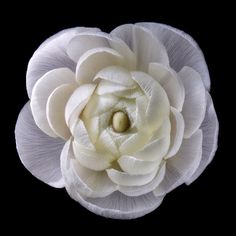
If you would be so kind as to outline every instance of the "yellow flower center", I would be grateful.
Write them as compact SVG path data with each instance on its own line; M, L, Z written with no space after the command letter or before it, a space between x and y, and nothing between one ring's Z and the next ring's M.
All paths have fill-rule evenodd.
M112 117L112 126L114 131L119 133L124 132L130 127L130 121L128 116L125 112L121 111L118 111L114 113Z

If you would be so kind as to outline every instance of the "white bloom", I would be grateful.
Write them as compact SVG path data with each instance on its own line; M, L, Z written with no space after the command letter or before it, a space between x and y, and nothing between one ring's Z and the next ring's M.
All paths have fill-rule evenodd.
M22 162L29 171L42 181L54 187L65 187L71 197L93 212L106 217L126 219L140 217L158 207L166 194L183 183L190 184L197 178L211 161L217 148L218 122L212 101L208 92L210 88L210 81L207 67L202 53L192 38L181 31L165 25L153 23L140 23L135 25L123 25L113 30L110 34L102 33L99 29L82 27L65 30L48 39L36 50L29 63L27 73L27 90L30 100L21 111L15 129L17 149Z

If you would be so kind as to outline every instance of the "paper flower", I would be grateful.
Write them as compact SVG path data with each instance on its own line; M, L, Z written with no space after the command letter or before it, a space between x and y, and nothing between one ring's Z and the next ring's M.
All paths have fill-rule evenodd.
M36 50L29 63L27 71L27 90L30 100L23 108L18 119L15 130L17 149L22 163L32 174L42 181L54 187L60 188L65 187L70 196L92 212L107 217L125 219L135 218L145 215L158 207L167 193L183 183L190 184L197 178L211 161L217 148L218 126L217 118L209 92L210 82L207 66L201 51L193 39L183 32L169 26L155 23L138 23L119 26L108 35L95 28L76 28L65 30L49 38Z

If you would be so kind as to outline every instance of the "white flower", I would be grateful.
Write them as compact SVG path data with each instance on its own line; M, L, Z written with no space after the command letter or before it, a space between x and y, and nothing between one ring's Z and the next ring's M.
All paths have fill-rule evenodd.
M27 73L27 90L30 100L20 112L15 131L17 148L22 162L31 173L45 183L58 188L65 187L70 196L92 212L106 217L126 219L139 217L152 211L159 206L166 194L183 183L190 184L197 178L211 161L217 148L218 126L217 118L209 92L210 80L207 67L202 53L192 38L181 31L166 25L151 23L140 23L133 25L122 25L108 34L94 28L76 28L65 30L48 39L36 50L29 63Z

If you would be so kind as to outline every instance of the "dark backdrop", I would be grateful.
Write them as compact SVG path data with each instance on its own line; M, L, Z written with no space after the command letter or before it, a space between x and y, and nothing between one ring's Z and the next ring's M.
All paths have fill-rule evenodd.
M3 48L7 53L4 69L8 68L4 82L8 83L8 96L4 95L4 112L7 118L7 143L7 152L1 156L8 163L1 168L4 175L1 183L6 185L2 190L4 214L4 225L10 230L17 226L17 230L27 233L36 231L40 229L46 230L47 225L54 229L73 229L79 234L87 230L88 234L94 229L99 233L108 232L112 233L120 231L125 233L128 226L131 230L144 229L148 234L164 232L168 234L173 229L177 235L184 232L193 233L216 229L229 230L230 223L234 205L229 200L232 194L229 182L231 173L229 169L233 154L226 153L231 142L227 137L227 121L228 107L233 105L226 102L228 96L233 96L229 92L229 80L232 79L229 70L229 52L231 52L230 39L232 35L228 26L234 17L229 13L230 7L215 4L207 8L206 4L173 6L169 3L165 6L151 3L134 3L132 8L118 2L110 2L108 6L98 8L92 3L87 7L72 5L60 10L53 8L48 9L48 5L43 5L39 10L39 4L32 4L31 8L13 5L14 10L10 7L6 9L8 16L3 21L6 31L4 38L7 42ZM181 186L166 196L160 207L153 212L141 218L130 221L124 221L105 219L90 212L71 199L64 189L54 189L39 181L28 172L21 163L15 150L14 135L14 126L19 112L28 99L25 86L25 77L27 64L34 51L46 38L63 29L76 26L98 27L107 32L119 25L125 23L133 23L141 21L158 22L168 24L183 30L192 36L198 43L204 52L212 81L211 92L220 123L219 148L213 161L199 179L189 186ZM236 99L231 99L232 104ZM30 231L32 225L34 230Z

